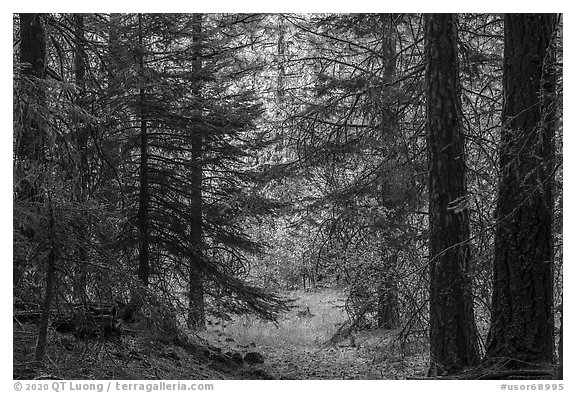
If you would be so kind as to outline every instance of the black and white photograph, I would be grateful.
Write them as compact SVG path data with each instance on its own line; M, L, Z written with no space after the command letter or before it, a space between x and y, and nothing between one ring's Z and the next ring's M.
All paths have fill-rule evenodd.
M385 392L390 381L474 381L485 390L563 390L563 13L400 13L332 12L328 12L26 13L12 13L12 383L16 390L86 391L177 390L242 391L247 381L381 381L365 389ZM289 389L318 390L322 384ZM234 387L224 380L243 380Z

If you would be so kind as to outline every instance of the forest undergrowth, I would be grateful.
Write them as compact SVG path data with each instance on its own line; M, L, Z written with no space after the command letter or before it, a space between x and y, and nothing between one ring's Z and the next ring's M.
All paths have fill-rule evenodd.
M332 344L328 343L347 318L344 308L345 292L329 289L311 291L287 291L283 295L294 300L292 309L280 317L277 323L263 321L250 316L238 316L231 321L211 320L205 332L188 332L190 341L186 345L163 342L155 337L143 326L137 323L124 328L120 337L87 340L50 330L47 350L48 362L44 367L37 367L33 361L37 327L34 323L13 323L14 352L13 379L155 379L174 380L265 379L406 379L425 377L427 364L426 343L415 340L401 345L397 339L398 331L377 329L354 333ZM250 355L260 357L253 361L241 361Z
M221 321L212 321L207 331L200 335L217 346L226 347L225 351L240 351L255 350L261 352L265 360L263 365L265 370L276 379L398 379L421 378L426 376L427 360L426 342L414 340L402 344L398 339L399 330L373 329L355 333L337 340L337 344L329 344L330 339L337 333L340 326L348 320L344 309L345 293L334 289L309 290L286 291L285 296L294 300L294 307L280 318L278 323L267 322L248 316L241 316L229 322Z

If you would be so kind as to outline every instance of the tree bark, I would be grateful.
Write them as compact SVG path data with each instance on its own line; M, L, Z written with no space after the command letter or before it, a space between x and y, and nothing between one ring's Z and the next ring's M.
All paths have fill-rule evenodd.
M561 312L561 318L560 333L558 354L559 354L558 366L558 370L557 377L559 380L563 380L563 309ZM563 306L561 306L562 310Z
M145 287L149 284L150 262L150 248L149 218L150 192L149 188L148 137L148 133L146 83L147 85L144 63L144 43L142 27L142 15L138 13L139 39L139 59L139 76L140 80L139 97L140 119L140 179L138 220L139 236L139 257L138 276Z
M126 161L122 159L130 148L113 137L105 134L121 128L119 119L126 110L123 104L124 100L121 80L126 71L127 66L124 54L125 52L120 39L120 30L125 28L125 22L128 17L113 13L109 16L107 47L105 61L107 66L106 75L107 84L106 92L103 96L105 111L105 130L102 130L102 147L97 150L103 165L103 179L111 184L107 191L106 198L112 206L123 206L121 185L125 183L123 174L127 172Z
M478 340L474 317L470 275L471 263L469 240L469 218L466 202L467 193L465 171L464 135L462 129L462 120L456 22L453 14L427 14L425 18L426 50L427 63L426 72L428 149L429 153L429 247L430 269L430 376L447 375L453 374L467 367L476 365L479 359Z
M280 107L282 108L284 104L285 98L285 78L286 72L285 68L286 54L286 44L285 40L286 28L284 21L284 17L282 14L278 14L277 19L278 36L277 45L277 55L276 59L277 63L277 69L276 92L276 98Z
M35 360L38 366L42 365L45 357L47 341L47 334L49 323L51 306L54 295L56 276L56 250L54 229L55 224L54 214L51 201L49 198L49 229L51 244L49 252L46 260L45 291L44 298L42 303L40 323L38 329L38 337L35 354Z
M39 85L38 81L46 78L46 34L43 21L43 14L20 14L20 61L23 66L22 73L24 77L37 79L23 82L33 90L36 95L36 99L39 103L43 103L44 99L43 87ZM42 129L37 115L31 115L27 110L24 116L23 130L17 145L17 157L22 159L37 160L41 158L43 154L44 139ZM24 197L32 197L33 195L25 194ZM33 189L28 191L33 193Z
M39 82L46 77L46 35L42 14L20 14L20 62L24 66L22 71L23 77L32 79L23 81L23 84L33 90L35 95L35 104L41 107L45 106L45 99L43 86ZM43 160L44 132L41 121L38 115L29 113L29 108L24 108L22 131L16 149L17 167L25 172L34 164L40 166ZM45 290L41 309L42 313L39 326L35 357L38 366L42 365L45 356L47 340L47 333L55 282L55 271L56 249L54 243L54 215L52 209L51 201L49 201L49 230L52 243L46 259L45 270ZM17 201L28 201L34 203L44 202L38 185L24 179L16 192ZM24 267L25 261L14 260L15 268L14 286L17 287ZM34 237L34 230L30 228L21 228L22 234L31 241Z
M202 228L202 165L203 137L201 121L201 78L202 68L201 51L202 41L201 37L202 31L202 14L193 14L193 34L194 56L192 67L197 79L192 88L192 94L197 103L195 124L192 128L190 134L191 153L190 170L190 234L191 250L189 272L189 303L188 326L193 329L198 330L205 329L206 323L205 316L204 293L201 260L203 251Z
M74 14L73 16L75 31L75 51L74 58L75 80L78 91L76 99L76 104L84 110L88 110L87 94L86 89L86 65L85 38L84 15L80 14ZM77 191L77 197L79 201L87 199L87 192L89 181L88 139L90 132L89 125L85 124L82 119L78 119L78 129L75 136L79 157Z
M395 277L398 257L394 250L387 250L386 244L381 244L380 248L382 271L378 293L377 326L381 328L393 329L399 326L399 320L398 289L395 281L398 277ZM380 19L382 30L382 46L381 51L382 73L382 86L388 86L392 84L396 74L396 42L395 38L396 28L393 24L391 15L381 14ZM381 93L383 95L381 109L381 142L382 160L385 161L390 149L399 136L398 119L398 113L386 97L390 97L393 93L384 87ZM385 177L390 173L382 166L378 202L384 211L392 209L398 211L398 203L389 199L391 193ZM382 233L381 242L385 241L386 234ZM396 215L392 220L398 219L402 213Z
M500 153L500 179L496 212L497 225L495 237L495 252L493 274L493 291L490 329L487 341L486 361L504 363L509 369L535 363L549 363L553 361L554 346L553 285L553 250L552 221L553 203L552 186L554 179L554 155L555 111L554 107L555 83L549 65L554 59L553 38L557 17L552 14L505 14L504 70L503 86L505 99L503 108Z
M76 99L76 105L87 111L88 107L86 92L86 54L84 49L85 39L84 16L81 14L73 14L74 23L75 43L74 64L75 80L78 91ZM81 203L88 199L87 193L89 182L88 144L89 129L89 125L83 123L82 119L77 119L78 128L75 137L76 146L78 157L78 162L77 167L78 175L76 183L76 200ZM88 229L84 223L80 223L77 228L78 244L77 251L77 259L75 267L74 292L74 297L76 301L87 301L86 296L86 286L87 278L86 266L88 257L86 247L88 236Z
M398 256L396 253L386 258L383 258L384 268L384 273L381 279L381 284L378 293L377 325L379 328L390 329L396 329L399 325L398 287L395 280L395 269L397 264Z
M38 203L42 202L42 197L38 186L33 180L29 180L29 171L33 169L33 163L41 160L43 156L44 134L39 116L26 104L23 109L21 126L15 147L15 168L19 182L15 188L15 198L17 202ZM27 14L23 13L18 15L20 20L20 62L22 66L22 88L30 91L30 96L35 96L35 104L40 107L44 106L44 88L39 82L46 77L46 35L42 14ZM19 288L25 269L26 260L16 256L13 265L13 288ZM26 225L15 229L26 239L30 241L34 238L35 234L34 228Z
M43 14L33 14L21 13L20 16L20 62L26 65L23 71L24 74L40 78L45 78L46 74L46 34L42 19L43 19Z

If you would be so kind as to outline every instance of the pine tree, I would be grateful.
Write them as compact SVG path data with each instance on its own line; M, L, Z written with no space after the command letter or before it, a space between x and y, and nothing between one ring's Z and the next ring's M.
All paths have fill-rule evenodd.
M205 312L203 281L201 263L203 248L202 228L203 224L202 209L202 186L203 134L202 127L199 123L190 130L190 216L190 238L192 245L189 265L189 295L188 326L197 330L205 328L206 317ZM194 57L192 61L192 71L196 78L192 86L192 94L196 104L195 115L200 121L202 110L202 98L201 94L202 84L201 80L202 70L202 14L193 14L193 31Z
M124 75L124 79L115 80L115 84L123 83L123 89L115 88L110 102L122 103L128 116L124 121L133 126L124 128L122 177L129 201L125 206L129 219L120 241L129 247L134 234L138 240L139 274L140 280L168 285L176 275L188 289L188 323L196 328L203 328L205 315L205 287L210 284L210 293L227 292L237 299L238 291L242 292L240 303L256 304L260 295L232 276L223 263L210 259L231 257L237 263L242 263L242 252L258 251L258 246L243 233L241 220L235 219L242 211L243 189L248 188L250 174L244 174L241 168L242 160L250 148L254 120L260 113L259 105L251 92L242 87L235 63L230 61L237 55L247 33L239 29L234 16L158 14L116 16L120 31L114 52L120 57L115 60L117 74ZM266 307L255 306L266 314Z
M20 90L23 96L20 112L15 114L19 126L16 130L15 140L15 158L16 180L15 193L16 203L28 203L33 204L43 202L39 184L37 184L33 170L41 164L43 156L44 132L42 128L42 117L34 115L44 105L45 95L43 81L46 76L46 36L43 15L39 14L20 14L20 63L21 67ZM14 287L19 288L26 262L17 253L14 263ZM32 241L35 236L34 228L26 224L19 227L15 223L15 231L28 241Z
M553 285L553 250L552 227L553 196L552 189L555 168L554 137L556 128L555 103L555 81L551 66L554 59L554 35L557 24L557 16L553 14L505 14L504 76L504 106L502 112L502 124L500 152L500 178L496 213L497 225L495 239L491 325L487 340L486 361L491 362L501 362L508 368L526 367L553 361L554 347Z
M452 374L479 362L478 340L475 323L471 287L471 253L469 243L469 226L467 206L466 176L458 59L456 20L453 14L426 14L425 19L426 52L427 120L429 163L429 249L430 271L430 364L429 375L434 376Z

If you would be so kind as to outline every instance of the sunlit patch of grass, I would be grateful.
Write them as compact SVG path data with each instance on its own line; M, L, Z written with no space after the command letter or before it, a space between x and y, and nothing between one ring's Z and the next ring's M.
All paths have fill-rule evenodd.
M344 294L335 290L325 289L321 291L292 291L284 293L287 298L295 299L294 308L284 315L280 317L277 324L260 320L252 316L242 316L228 323L221 331L233 337L239 345L257 344L258 346L307 347L319 346L325 343L336 331L339 325L347 319L342 306L344 302Z

